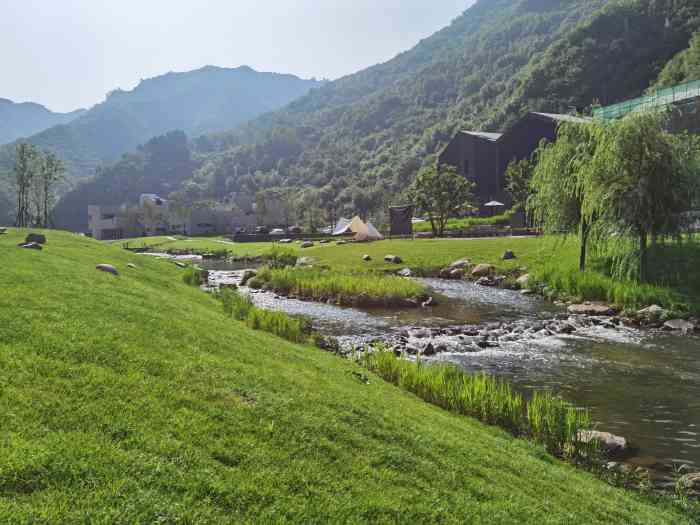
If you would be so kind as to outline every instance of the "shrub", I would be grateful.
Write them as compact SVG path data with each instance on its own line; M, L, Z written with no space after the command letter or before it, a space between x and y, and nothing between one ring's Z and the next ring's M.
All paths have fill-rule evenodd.
M298 258L296 254L292 250L274 245L274 246L261 255L266 260L269 267L275 269L279 269L296 265Z
M191 286L200 286L207 283L208 277L208 273L207 271L195 266L191 266L186 268L183 275L183 281L187 284Z

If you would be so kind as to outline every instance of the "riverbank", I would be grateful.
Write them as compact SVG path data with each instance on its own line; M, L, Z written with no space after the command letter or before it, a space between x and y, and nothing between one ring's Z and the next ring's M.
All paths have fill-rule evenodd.
M233 322L216 299L181 281L182 269L169 262L137 255L71 234L49 231L42 251L16 247L27 233L11 230L0 238L1 285L0 334L4 383L0 413L7 436L0 459L0 517L4 521L99 521L150 522L162 519L207 523L230 521L232 514L242 521L327 522L331 521L436 523L571 523L691 523L679 509L654 505L636 495L616 489L545 454L541 448L494 428L424 403L353 364L309 346L293 344ZM119 271L117 276L96 269L97 264L110 264Z

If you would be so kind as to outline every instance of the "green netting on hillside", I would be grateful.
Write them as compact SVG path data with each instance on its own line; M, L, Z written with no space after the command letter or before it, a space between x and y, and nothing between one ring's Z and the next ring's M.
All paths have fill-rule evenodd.
M613 119L620 118L629 113L638 111L642 111L662 107L693 98L700 97L700 80L698 80L659 90L655 94L629 100L610 106L599 108L593 110L593 116L597 118L606 119Z

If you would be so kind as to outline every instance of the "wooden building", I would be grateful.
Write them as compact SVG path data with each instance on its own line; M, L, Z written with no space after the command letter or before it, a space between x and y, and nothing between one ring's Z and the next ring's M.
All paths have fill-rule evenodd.
M456 135L439 156L439 163L456 167L458 172L476 184L475 193L480 205L492 200L496 200L510 206L511 200L505 189L505 173L511 161L529 158L543 139L551 142L555 140L558 126L563 122L589 122L589 119L568 115L540 113L529 113L517 122L504 133L495 133L475 131L461 131Z

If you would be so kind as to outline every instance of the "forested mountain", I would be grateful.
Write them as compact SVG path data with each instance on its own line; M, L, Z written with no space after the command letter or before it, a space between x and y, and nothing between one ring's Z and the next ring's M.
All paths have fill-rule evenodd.
M394 59L319 87L279 110L267 113L230 132L203 135L193 140L195 167L191 178L181 183L174 196L186 202L220 198L232 191L284 193L294 201L295 208L306 214L313 210L330 215L357 212L367 214L399 200L421 166L433 162L436 155L458 129L502 130L527 111L565 112L638 96L660 79L675 62L683 63L684 78L692 74L689 40L700 27L700 4L693 0L480 0L449 26ZM65 201L84 209L86 203L75 195ZM109 187L110 171L105 171L104 187ZM78 192L96 198L94 190ZM122 169L119 178L129 176Z
M668 87L692 80L700 80L700 32L696 32L691 40L688 48L680 52L664 67L653 87L658 88Z
M280 107L323 83L315 80L304 80L292 75L257 72L247 66L231 69L208 66L198 70L184 73L171 73L143 81L132 91L117 90L110 93L104 102L95 106L78 118L66 124L55 126L29 137L29 142L56 153L67 165L65 189L78 181L93 176L98 167L118 160L122 154L132 151L152 138L173 130L180 130L192 135L228 130L250 119ZM9 185L3 173L11 170L14 162L14 143L0 148L0 220L7 220Z
M16 103L10 100L0 98L0 145L15 141L17 139L30 136L53 126L67 123L82 115L85 110L79 110L68 113L56 113L39 104L27 102L23 103Z
M304 80L292 75L257 72L247 66L231 69L208 66L198 70L182 73L171 73L143 81L132 91L115 90L109 94L104 102L93 107L79 118L66 125L56 126L28 138L31 143L55 152L67 163L69 176L77 180L91 175L94 168L104 162L117 161L122 154L133 150L153 137L174 130L180 130L190 135L216 132L234 128L240 124L263 113L279 108L320 84L314 80ZM8 167L12 149L5 146L5 151L0 153L0 160Z
M698 29L700 6L695 0L480 0L449 26L390 61L323 86L278 111L262 116L232 133L198 139L197 147L206 157L198 181L213 180L209 193L217 194L242 188L253 191L275 186L306 187L310 205L319 200L312 187L333 200L325 205L341 211L345 208L379 208L389 200L398 200L422 164L429 163L457 129L500 130L529 110L565 112L574 107L584 108L596 102L611 103L641 94L653 82L666 63L687 46L692 33Z
M120 161L99 171L94 178L81 184L74 190L65 195L57 205L54 213L57 227L73 230L85 230L87 226L87 204L96 204L117 206L127 203L134 204L142 193L154 193L166 195L178 189L179 185L193 174L196 164L192 159L186 135L181 131L174 131L150 140L135 152L124 155Z

